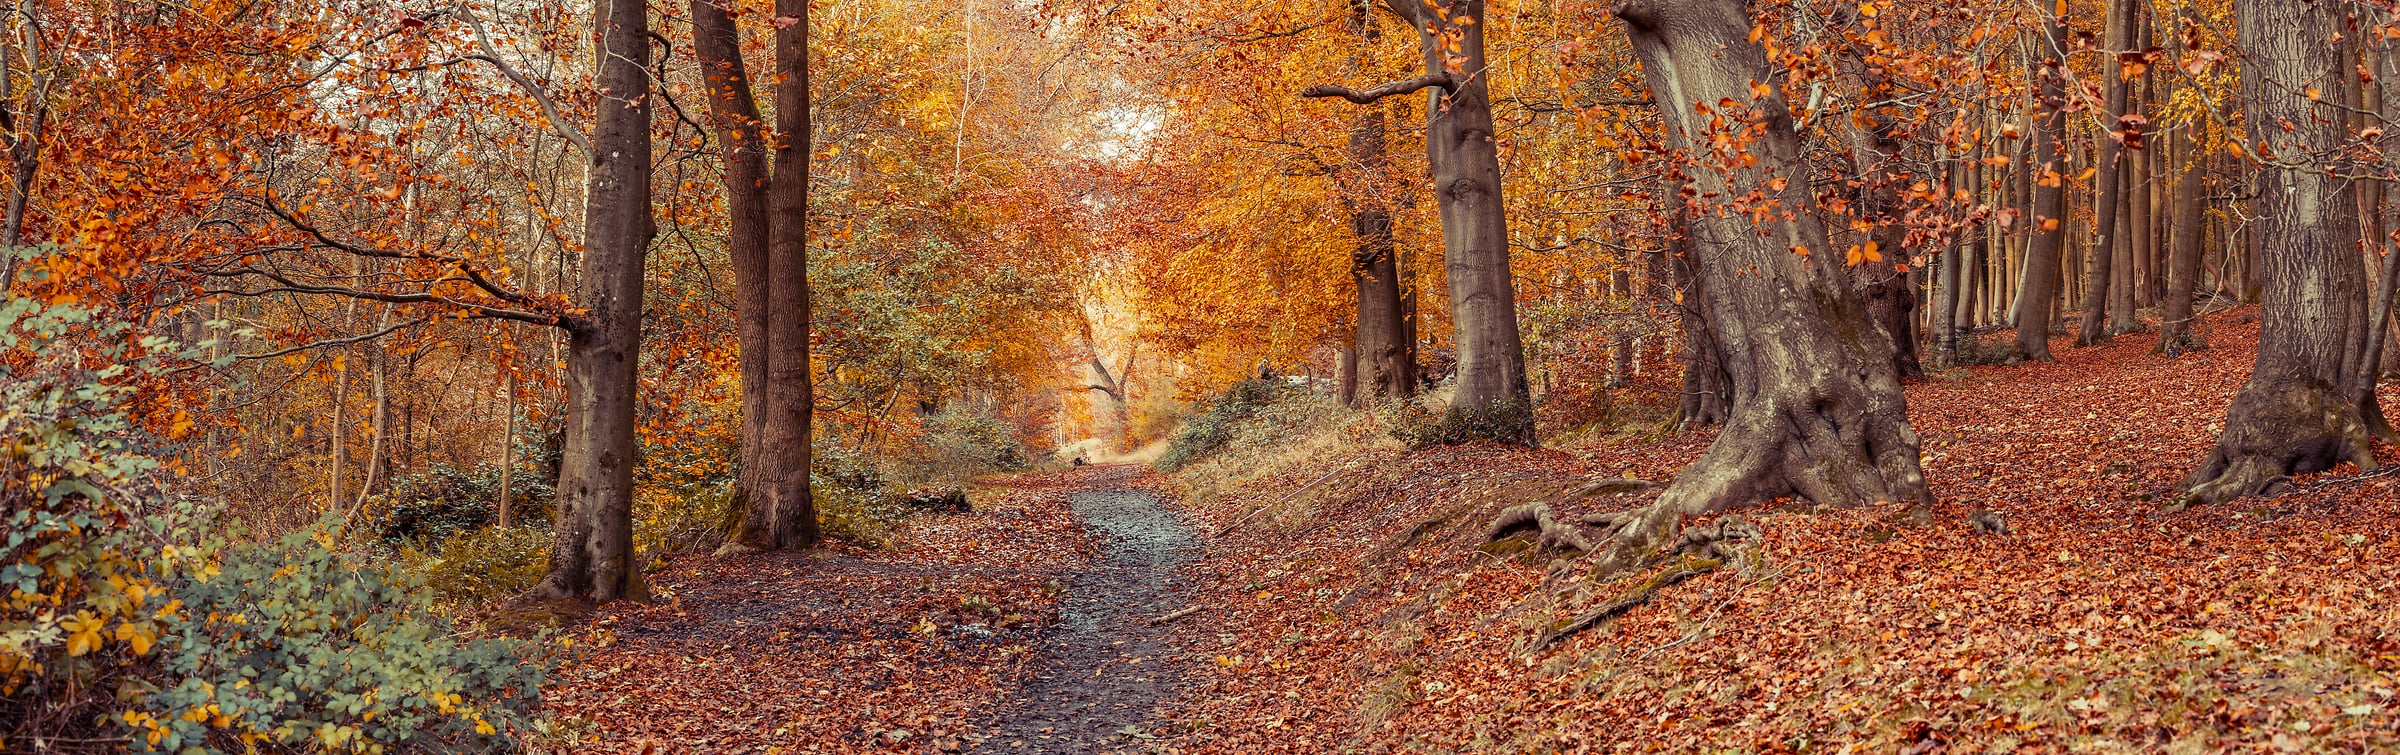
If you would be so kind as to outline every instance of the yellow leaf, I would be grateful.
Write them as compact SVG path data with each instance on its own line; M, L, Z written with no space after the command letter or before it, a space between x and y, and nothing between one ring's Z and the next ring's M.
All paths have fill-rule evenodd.
M1869 241L1863 246L1862 255L1866 261L1874 262L1883 260L1878 251L1878 244L1873 241Z
M1861 16L1867 18L1873 18L1878 15L1878 11L1875 5L1871 2L1864 2L1859 4L1858 11Z
M1809 255L1809 251L1803 246L1795 245L1791 247L1791 251L1796 254L1804 257Z

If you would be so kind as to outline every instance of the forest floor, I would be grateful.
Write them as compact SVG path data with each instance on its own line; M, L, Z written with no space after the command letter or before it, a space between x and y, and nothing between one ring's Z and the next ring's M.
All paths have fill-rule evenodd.
M2174 359L2148 353L2154 334L2129 334L2097 349L2055 345L2058 363L1951 370L1908 388L1936 502L1931 525L1874 507L1831 511L1773 501L1737 512L1764 529L1760 565L1722 569L1663 590L1651 604L1538 652L1530 639L1627 588L1475 549L1496 511L1601 475L1666 479L1708 446L1709 432L1631 434L1562 450L1466 446L1406 453L1363 442L1257 464L1269 471L1227 491L1121 469L1023 476L979 496L976 514L928 516L894 549L682 562L660 576L661 604L607 609L586 628L586 648L552 687L552 704L586 740L670 751L1056 751L1022 735L1077 703L1102 716L1043 723L1053 734L1118 733L1108 748L1198 753L1687 751L2370 751L2400 748L2400 501L2395 476L2344 468L2305 478L2281 496L2166 513L2159 498L2214 442L2226 403L2249 371L2257 330L2239 310L2211 317L2210 350ZM1964 520L1976 508L2006 513L2013 535L1978 535ZM1639 503L1605 498L1565 504L1561 518ZM1166 497L1180 524L1135 494L1148 488ZM1200 610L1157 628L1148 620L1188 605ZM1059 686L1095 673L1133 682Z

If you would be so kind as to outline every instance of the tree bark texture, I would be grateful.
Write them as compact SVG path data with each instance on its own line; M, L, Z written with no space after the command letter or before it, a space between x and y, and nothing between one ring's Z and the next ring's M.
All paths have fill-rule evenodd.
M1681 517L1751 500L1795 494L1829 506L1930 499L1919 463L1919 442L1905 416L1905 401L1892 364L1893 345L1881 329L1870 324L1813 203L1798 135L1763 48L1750 40L1751 19L1741 0L1646 0L1618 7L1680 168L1690 178L1682 196L1687 202L1718 201L1735 206L1691 208L1690 225L1709 326L1718 340L1732 388L1730 417L1714 444L1663 492L1654 506L1625 525L1594 574L1612 574L1637 565L1675 537Z
M1496 139L1490 106L1484 45L1485 9L1482 0L1437 0L1444 11L1439 17L1425 0L1390 0L1389 5L1417 28L1428 74L1449 73L1456 81L1448 89L1436 91L1428 107L1426 143L1445 240L1445 261L1458 366L1450 412L1499 439L1531 443L1534 433L1521 336L1517 320Z
M2068 167L2062 145L2065 114L2065 72L2063 58L2067 38L2063 16L2050 18L2036 54L2043 59L2037 73L2037 112L2031 142L2031 243L2026 251L2014 314L2018 354L2027 361L2051 361L2048 340L2060 284L2060 258L2067 221L2064 186Z
M2120 230L2124 202L2125 150L2119 130L2129 90L2118 74L2114 60L2103 60L2100 70L2104 92L2103 134L2097 141L2097 184L2094 196L2094 240L2076 345L2091 346L2107 341L2110 335L2109 308L2119 291L2125 290L2121 280L2126 272L2117 268L2117 258L2126 241ZM2129 25L2124 17L2132 5L2124 0L2107 0L2106 49L2111 52L2127 49Z
M729 249L735 278L740 375L743 388L742 466L735 495L736 523L722 552L806 546L817 538L809 478L813 400L808 367L808 300L804 227L807 160L806 82L804 66L793 63L794 50L805 48L805 21L778 25L777 40L777 126L770 130L760 114L741 52L740 34L728 9L713 0L692 0L693 34L726 167ZM770 175L769 151L775 154Z
M2159 352L2174 356L2203 348L2203 344L2194 328L2195 304L2203 254L2204 221L2202 199L2206 167L2197 129L2186 129L2184 153L2187 159L2173 189L2172 247L2169 253L2167 286L2161 306Z
M2183 482L2186 503L2215 503L2275 489L2290 475L2321 471L2347 460L2368 471L2377 467L2368 445L2367 424L2350 389L2355 375L2345 375L2362 343L2366 287L2354 220L2347 217L2353 201L2348 181L2329 175L2315 160L2331 153L2346 137L2339 115L2318 110L2310 88L2343 74L2335 46L2325 43L2343 32L2341 12L2331 5L2297 0L2243 0L2237 3L2238 35L2244 52L2242 84L2248 131L2258 151L2253 202L2260 252L2262 308L2260 344L2251 376L2232 401L2218 445Z
M598 104L586 186L585 245L579 302L589 313L568 330L564 446L558 485L559 506L549 573L531 594L542 598L586 598L597 601L645 597L633 552L630 519L636 449L636 398L645 256L654 229L649 184L652 150L649 128L649 26L642 0L608 0L595 11Z
M1389 164L1384 106L1380 101L1355 116L1349 138L1349 185L1344 193L1351 205L1352 230L1358 241L1350 273L1356 285L1356 316L1347 402L1362 407L1414 396L1416 379L1403 342L1404 330L1399 274L1386 181ZM1351 24L1361 43L1353 67L1365 71L1381 32L1365 0L1353 0Z

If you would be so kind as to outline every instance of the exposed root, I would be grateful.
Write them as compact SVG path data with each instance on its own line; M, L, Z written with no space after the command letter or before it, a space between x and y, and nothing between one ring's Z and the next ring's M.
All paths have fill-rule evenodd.
M1666 572L1625 596L1589 611L1546 633L1527 649L1528 653L1543 651L1568 637L1598 625L1602 622L1622 615L1650 601L1660 589L1677 584L1718 568L1722 563L1710 561L1696 561Z
M2255 378L2236 395L2219 442L2196 470L2180 484L2185 493L2166 508L2174 510L2189 506L2221 503L2245 496L2277 494L2290 485L2292 475L2323 471L2347 460L2366 472L2379 468L2370 450L2368 427L2357 407L2343 400L2328 386L2280 381L2263 382Z
M1530 533L1537 535L1534 543L1537 550L1546 551L1572 550L1581 553L1593 552L1597 547L1574 525L1557 522L1548 503L1535 502L1515 506L1501 512L1487 529L1485 541L1486 545Z
M1613 477L1596 479L1588 481L1570 493L1569 498L1579 499L1643 491L1657 486L1658 483L1636 478Z

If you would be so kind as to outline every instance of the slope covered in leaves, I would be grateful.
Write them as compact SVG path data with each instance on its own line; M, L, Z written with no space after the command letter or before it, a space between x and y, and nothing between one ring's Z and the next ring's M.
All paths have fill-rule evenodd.
M1881 509L1818 511L1769 504L1738 512L1765 529L1762 566L1720 570L1663 590L1655 602L1541 652L1526 652L1531 638L1652 574L1609 585L1473 549L1499 507L1544 497L1577 479L1605 473L1664 479L1707 446L1699 432L1570 452L1484 447L1318 459L1194 512L1221 527L1252 516L1193 567L1209 617L1181 629L1196 658L1196 691L1175 714L1186 728L1176 748L1194 752L1832 751L1981 752L2033 749L2349 751L2400 747L2400 612L2390 611L2400 530L2395 477L2338 469L2274 498L2168 514L2156 500L2213 443L2224 405L2247 374L2258 329L2235 312L2213 318L2215 349L2176 360L2147 353L2156 337L2137 333L2097 349L2058 348L2058 364L1964 369L1910 388L1909 397L1938 504L1926 526ZM1976 535L1964 519L1978 507L2006 513L2014 535ZM1565 504L1561 518L1633 504L1602 499Z

